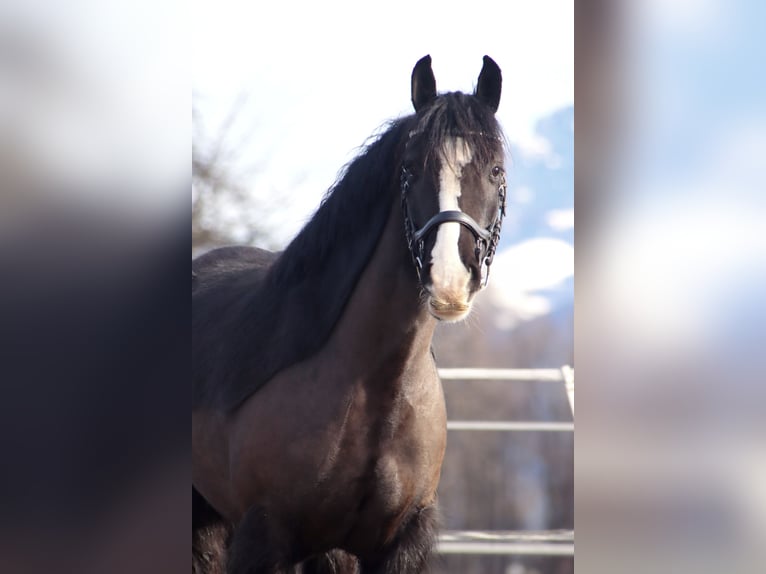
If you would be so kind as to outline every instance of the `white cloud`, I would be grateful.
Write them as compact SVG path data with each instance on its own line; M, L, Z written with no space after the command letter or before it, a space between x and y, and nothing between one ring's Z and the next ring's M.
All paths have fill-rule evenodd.
M512 189L510 198L512 203L519 205L527 204L533 202L535 198L535 192L531 188L521 185L523 186L516 187Z
M546 138L538 134L532 126L524 126L522 130L521 126L518 130L512 131L510 137L512 141L512 147L513 151L518 151L527 158L534 159L547 159L552 157L553 149L551 142Z
M568 243L559 239L547 238L536 238L520 243L498 253L493 264L490 285L487 296L499 309L496 324L502 328L508 328L518 320L527 320L549 313L551 309L550 301L538 293L541 290L553 288L574 275L574 248Z
M547 224L554 230L560 232L567 231L574 228L574 208L569 209L557 210L548 211L545 216Z
M559 239L549 238L536 238L521 242L504 250L497 254L495 261L497 268L493 264L494 279L506 289L521 291L532 291L554 287L574 274L574 249L571 244Z
M493 316L494 323L497 328L504 330L508 330L512 329L520 323L534 318L548 314L551 310L551 303L547 298L539 295L533 295L526 293L517 293L509 292L504 295L503 303L503 307L496 310Z

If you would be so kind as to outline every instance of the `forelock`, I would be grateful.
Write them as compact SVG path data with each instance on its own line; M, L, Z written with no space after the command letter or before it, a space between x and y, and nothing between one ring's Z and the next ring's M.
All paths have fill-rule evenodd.
M502 131L493 113L473 96L457 92L440 95L418 118L416 126L410 134L410 138L417 138L424 153L424 162L434 157L439 157L453 145L456 138L461 138L470 151L471 156L477 161L487 163L503 150L504 142Z

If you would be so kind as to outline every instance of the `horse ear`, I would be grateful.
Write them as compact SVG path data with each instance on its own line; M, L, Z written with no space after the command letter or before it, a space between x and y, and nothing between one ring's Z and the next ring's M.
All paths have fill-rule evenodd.
M497 111L501 95L502 77L500 67L486 54L483 58L483 66L478 79L475 95L478 99L490 107L493 113Z
M418 61L413 69L411 80L411 99L416 112L432 101L436 98L436 84L434 75L431 66L431 59L430 55L426 55Z

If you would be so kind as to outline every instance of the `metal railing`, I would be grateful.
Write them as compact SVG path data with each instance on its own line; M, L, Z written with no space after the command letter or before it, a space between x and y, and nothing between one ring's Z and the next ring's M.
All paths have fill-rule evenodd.
M491 381L556 383L564 384L572 411L574 415L574 370L567 365L559 369L499 369L477 368L445 368L439 369L439 374L442 380L480 380ZM574 422L496 421L448 421L447 426L448 430L481 431L499 431L570 432L574 431Z
M570 530L554 530L550 531L443 531L438 538L437 552L444 554L502 555L527 555L574 556L574 532Z
M551 531L442 531L438 537L437 552L444 554L511 555L574 556L574 530L553 530ZM542 383L558 383L564 385L572 412L574 416L574 370L567 365L559 369L491 369L469 368L447 368L439 369L439 375L444 380L488 380L514 382L531 381ZM447 428L453 431L497 431L570 432L574 431L574 422L492 421L448 421Z

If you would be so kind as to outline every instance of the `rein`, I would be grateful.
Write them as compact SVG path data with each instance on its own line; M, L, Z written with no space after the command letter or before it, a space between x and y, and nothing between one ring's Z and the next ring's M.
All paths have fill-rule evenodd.
M505 173L501 172L497 193L500 200L497 216L487 228L482 228L474 219L464 212L452 210L438 212L417 230L410 215L408 200L411 174L405 165L402 165L400 184L401 190L401 202L404 220L405 234L408 246L419 280L422 285L421 272L423 266L425 239L432 230L445 223L450 222L458 223L470 231L474 237L476 242L475 253L477 260L482 268L486 266L486 273L483 273L482 287L488 284L489 272L500 238L502 222L506 212L506 184Z

